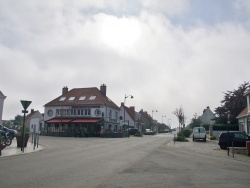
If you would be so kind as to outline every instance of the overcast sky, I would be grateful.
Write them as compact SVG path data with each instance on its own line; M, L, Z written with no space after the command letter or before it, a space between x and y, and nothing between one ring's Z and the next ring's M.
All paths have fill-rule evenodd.
M64 86L68 86L69 89L75 88L98 87L102 84L107 84L107 96L119 106L124 100L125 95L134 95L133 99L126 99L126 106L135 106L136 112L142 109L151 115L153 110L159 110L152 115L160 122L167 122L169 118L173 127L177 125L177 119L172 113L176 108L183 107L188 123L195 113L202 116L202 112L208 105L213 112L224 96L223 92L235 90L245 81L250 81L250 0L244 0L93 0L86 0L82 1L72 0L45 0L41 1L27 0L23 1L15 0L0 0L0 91L8 97L4 100L3 120L13 119L18 114L22 114L22 106L19 100L29 100L33 102L27 110L34 109L44 113L44 105L60 95Z

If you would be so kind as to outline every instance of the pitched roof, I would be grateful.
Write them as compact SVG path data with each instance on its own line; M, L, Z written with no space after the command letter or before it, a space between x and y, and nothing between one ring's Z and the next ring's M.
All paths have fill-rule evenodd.
M53 100L46 104L44 105L47 106L69 106L88 105L106 105L115 108L119 109L119 107L111 100L106 96L102 94L98 88L94 87L90 88L75 88L69 91ZM65 100L60 101L61 97L65 97ZM90 99L91 95L92 96L96 96L91 100ZM70 98L71 97L76 97L72 100L69 100ZM83 100L79 100L82 96Z
M236 118L240 118L245 116L248 115L248 107L245 107L241 112Z
M125 107L125 111L126 111L133 121L135 121L135 112L133 108L131 108L124 106Z
M0 97L7 97L5 96L4 95L0 90Z

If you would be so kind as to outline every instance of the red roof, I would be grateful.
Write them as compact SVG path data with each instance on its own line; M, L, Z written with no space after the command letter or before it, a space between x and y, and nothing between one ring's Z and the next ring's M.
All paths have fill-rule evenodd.
M63 119L57 118L59 119L51 119L46 122L50 123L67 123L73 120L74 119Z
M245 107L237 117L238 118L240 118L246 116L248 113L248 107Z
M47 106L68 106L95 105L104 105L119 109L119 107L111 100L106 96L102 94L98 88L94 87L92 88L75 88L69 91L53 100L46 104L44 105ZM90 100L88 99L92 96L96 96L94 100ZM65 100L61 101L59 100L63 97L65 97ZM75 97L74 100L70 100L69 101L70 97ZM87 97L83 100L78 100L82 97Z
M78 123L95 123L99 121L101 119L76 119L71 122Z

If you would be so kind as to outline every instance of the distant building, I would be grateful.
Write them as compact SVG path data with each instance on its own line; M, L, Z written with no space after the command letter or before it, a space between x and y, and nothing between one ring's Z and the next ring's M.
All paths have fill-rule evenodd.
M44 128L44 118L43 114L41 114L38 110L36 111L33 109L32 108L30 114L27 115L25 121L25 128L30 128L28 129L32 132L33 131L33 127L31 121L32 123L33 119L38 119L39 121L39 128L36 129L41 130L45 129Z
M122 120L120 122L120 126L124 128L123 126L125 125L127 126L136 128L136 115L135 108L134 106L128 107L124 106L124 105L123 101L121 104L120 111L120 116L122 116Z
M137 123L140 123L142 129L144 132L146 128L147 129L153 130L153 125L152 127L153 120L151 116L146 112L148 111L143 111L143 109L141 109L138 114L139 118L140 116L139 120L141 120Z
M1 91L0 92L0 124L2 124L2 117L3 109L4 101L6 97L6 95L5 97Z
M211 111L209 106L207 106L207 108L203 110L203 113L199 118L201 122L201 126L206 124L211 125L215 123L215 117L216 117L212 111Z
M237 117L239 126L239 130L242 132L244 132L248 134L249 136L250 134L250 89L249 91L245 93L245 94L247 101L247 105L241 112Z

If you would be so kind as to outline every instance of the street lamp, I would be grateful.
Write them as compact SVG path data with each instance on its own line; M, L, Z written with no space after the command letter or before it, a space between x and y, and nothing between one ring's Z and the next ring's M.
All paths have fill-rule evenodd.
M126 95L125 93L124 104L124 126L125 124L125 103L127 98L130 97L131 99L135 98L131 95L126 96ZM128 131L129 127L127 125L127 133L129 138L129 129Z
M229 127L230 121L230 117L231 115L229 110L227 113L227 152L229 157Z
M166 116L162 116L162 125L163 123L163 117L167 117Z
M152 127L153 129L153 113L155 112L159 112L156 110L152 110L152 118L151 131L153 131Z

